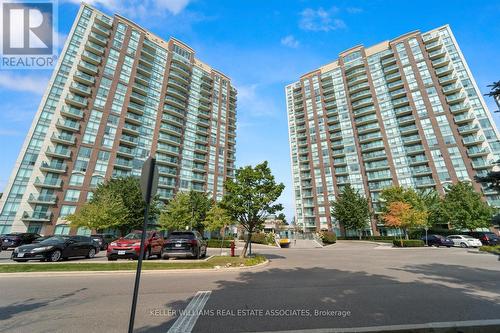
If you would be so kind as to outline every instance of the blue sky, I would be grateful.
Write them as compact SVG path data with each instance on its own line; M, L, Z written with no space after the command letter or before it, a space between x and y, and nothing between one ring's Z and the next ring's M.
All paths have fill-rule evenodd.
M289 220L293 215L293 206L284 86L296 80L302 74L336 59L339 52L358 44L369 46L414 30L426 31L445 24L450 24L481 90L486 93L488 84L500 79L500 25L497 20L500 15L500 2L492 1L273 1L129 0L115 0L107 1L93 0L88 2L109 14L118 13L135 21L167 40L171 35L185 42L196 50L198 58L232 77L239 92L238 104L237 165L242 166L268 160L277 179L287 185L281 199ZM0 166L0 191L4 188L49 78L51 72L40 70L21 70L14 72L0 71L0 145L2 154ZM59 0L59 23L58 32L63 39L69 31L79 6L76 0ZM495 109L491 99L485 98L491 110ZM500 114L494 114L495 123L500 124Z

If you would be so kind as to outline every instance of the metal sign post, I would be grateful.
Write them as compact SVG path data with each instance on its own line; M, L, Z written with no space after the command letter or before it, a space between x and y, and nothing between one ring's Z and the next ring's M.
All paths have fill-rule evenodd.
M425 227L425 241L427 247L428 245L428 229L429 229L427 225Z
M144 246L146 235L147 224L149 211L152 195L156 193L158 181L158 172L154 158L150 157L145 161L142 170L140 184L143 197L146 204L145 208L143 225L141 238L140 253L137 267L133 295L128 332L133 333L134 324L140 280L142 264L145 251Z

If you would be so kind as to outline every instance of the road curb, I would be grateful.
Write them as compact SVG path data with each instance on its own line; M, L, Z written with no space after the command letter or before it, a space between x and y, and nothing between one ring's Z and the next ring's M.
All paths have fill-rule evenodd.
M42 272L26 272L4 273L0 273L0 279L11 277L17 278L22 277L38 277L71 276L89 276L117 274L126 275L131 275L136 273L135 268L134 270L112 271L64 271ZM263 267L268 265L270 261L267 258L264 262L251 266L226 267L222 266L220 268L194 269L177 269L155 270L142 270L141 275L169 273L186 273L190 272L197 273L208 272L212 273L223 272L233 272L245 270L251 270Z

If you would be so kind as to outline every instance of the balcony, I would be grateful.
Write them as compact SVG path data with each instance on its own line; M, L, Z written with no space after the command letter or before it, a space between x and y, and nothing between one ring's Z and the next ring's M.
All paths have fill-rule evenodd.
M443 49L439 49L428 53L430 59L433 60L437 59L446 55L446 51Z
M119 155L130 158L134 158L135 156L135 149L128 147L123 146L119 146L117 151L117 155Z
M74 80L76 81L90 86L94 84L95 82L95 78L92 76L88 74L84 73L80 71L76 71L74 75Z
M32 204L49 205L55 205L57 200L57 199L56 195L47 195L35 194L31 193L28 199L28 203Z
M409 125L411 126L407 126L400 128L400 133L403 135L405 135L413 133L418 132L418 128L414 125Z
M382 139L382 135L379 131L378 133L371 133L363 135L359 135L359 137L358 138L360 143L365 143L374 141Z
M128 112L127 111L125 118L125 120L129 121L129 122L137 125L141 125L142 123L142 117L139 115L134 113Z
M421 139L419 135L412 135L410 136L406 136L402 137L402 141L404 145L409 145L417 143L421 141Z
M450 106L450 112L457 114L465 112L468 112L470 109L470 104L466 103L462 103L458 104Z
M385 58L381 60L381 65L384 66L388 66L393 64L396 63L396 58L391 53L390 57Z
M480 170L484 169L488 169L492 168L493 164L490 162L486 160L482 159L477 159L479 160L472 160L472 165L473 169Z
M460 84L449 84L451 85L444 86L442 89L443 93L446 95L452 94L457 92L461 91L462 87Z
M401 76L399 72L395 72L397 73L393 73L386 76L385 77L386 82L390 83L391 82L399 80L401 80Z
M59 129L68 131L73 132L78 132L80 129L80 123L68 119L62 120L63 119L58 119L56 123L56 127Z
M188 97L188 95L182 91L174 88L172 87L168 87L167 90L167 94L168 94L178 99L185 101L187 101ZM205 101L205 103L210 103L211 101L210 99L202 96L200 96L199 101Z
M482 135L478 136L474 135L470 136L469 136L462 138L463 143L465 146L469 146L481 144L485 141L485 137Z
M65 116L65 117L77 120L79 120L83 119L84 115L84 112L80 109L65 105L65 106L62 107L60 111L61 115Z
M47 156L61 159L70 159L72 154L71 150L66 148L64 149L58 148L54 149L50 147L48 147L46 151L46 154Z
M406 95L406 90L404 88L400 88L400 89L395 90L389 93L389 94L392 99L396 99L402 97Z
M450 59L448 57L444 57L432 61L432 66L435 68L439 68L448 65L450 63Z
M415 122L415 118L414 116L410 114L403 117L398 118L398 123L400 126L403 125L407 125Z
M359 126L374 122L378 122L378 119L376 115L375 114L371 114L371 115L364 116L359 118L356 118L355 121L356 125Z
M378 142L374 142L366 144L361 144L360 146L363 153L369 152L371 151L384 149L385 146L384 145L383 141L376 141Z
M184 109L186 103L183 101L174 97L170 96L166 95L168 96L165 96L165 103L167 103L175 107L182 109ZM210 108L207 109L210 110Z
M473 114L467 113L469 114L461 114L454 117L454 120L457 125L460 124L473 122L475 118Z
M450 75L444 76L440 78L438 80L441 85L446 85L457 81L458 80L458 76L456 74L452 74Z
M75 82L72 82L69 88L70 91L76 93L81 94L79 95L90 96L91 94L91 88L83 84Z
M117 158L114 163L114 167L117 168L127 170L132 170L133 166L132 160L129 160L121 158Z
M89 40L90 41L100 45L101 46L106 46L107 42L108 39L105 37L101 35L94 32L90 32L89 37L88 36Z
M82 54L82 59L89 63L94 65L98 65L101 63L102 59L101 57L93 53L86 50L84 50Z
M384 67L383 70L384 74L390 74L398 71L398 65L396 64L386 67Z
M446 96L446 101L450 104L454 104L462 102L466 99L466 94L464 93L457 93L452 95Z
M474 158L472 157L486 156L491 152L489 148L487 147L480 148L476 147L471 148L467 149L467 153L469 157Z
M142 74L144 76L149 77L147 78L151 77L152 73L151 68L148 67L143 64L139 63L136 68L138 73Z
M389 92L393 91L400 88L404 86L402 79L397 81L391 82L387 84L387 85Z
M373 161L377 160L386 159L387 157L385 151L381 150L377 151L376 151L368 153L363 153L362 157L365 162Z
M92 30L106 37L107 37L110 35L110 31L107 27L103 26L96 22L92 25Z
M82 60L78 63L77 69L81 71L86 73L90 75L96 75L98 72L98 68L97 66Z
M351 102L352 102L365 98L371 97L371 92L368 88L367 90L363 90L356 93L350 95L350 98Z
M458 126L458 131L461 135L465 135L469 134L476 133L479 131L479 127L476 125L467 125L459 127Z
M401 116L410 115L412 114L412 110L411 106L407 105L409 106L397 107L399 108L394 108L394 113L395 111L396 116L400 117ZM406 98L402 98L397 105L402 105L408 102L408 98L404 97Z
M425 151L423 146L421 145L413 145L415 146L410 146L406 147L405 151L407 155L413 155L417 154L422 153Z
M40 167L41 172L42 171L54 173L64 173L67 171L67 167L66 163L57 162L51 161L50 163L43 161Z
M58 143L66 145L73 145L76 143L76 139L74 135L60 134L53 133L51 137L51 141L54 143Z
M91 52L101 56L104 55L105 51L105 48L102 46L89 40L85 45L85 49Z
M50 222L52 217L52 213L50 212L28 212L24 211L22 217L22 221L27 222Z
M428 163L428 159L424 156L426 155L417 155L419 156L415 156L407 158L408 162L410 166L414 166Z
M367 82L365 82L349 87L349 92L352 94L354 94L362 90L369 89L370 86L369 85Z
M378 123L371 123L373 124L363 125L365 126L360 126L357 128L358 134L359 135L368 133L380 130L380 125L379 127Z
M365 74L366 74L366 70L363 64L363 66L356 69L350 71L346 71L345 75L347 80L349 81L354 78L360 75Z
M42 182L37 176L34 183L35 187L41 188L60 189L62 185L62 180L60 179L49 179L45 178Z
M430 52L434 51L435 50L439 49L443 46L442 45L440 41L441 40L436 40L433 42L429 43L425 46L427 51Z
M65 101L67 104L72 105L76 107L83 108L87 107L87 99L81 96L70 93L69 92L66 96Z
M354 110L368 106L373 104L373 100L370 96L369 98L365 98L361 100L351 103L352 109Z
M361 75L359 76L358 76L353 79L348 81L347 83L348 87L351 87L363 82L366 82L368 79L367 75Z
M415 181L415 184L417 188L435 187L435 181L431 178L421 178L421 181L420 179Z
M133 137L129 135L125 134L122 133L122 135L120 139L120 141L124 144L128 146L136 146L138 143L138 139L137 137Z
M124 133L125 133L137 136L140 134L140 126L137 126L126 122L124 125L123 129L122 129Z
M404 97L400 98L392 100L392 104L395 109L400 108L400 107L404 105L408 105L409 103L409 99L407 97ZM398 114L397 111L396 114ZM397 109L399 110L401 109ZM411 111L411 108L410 109Z
M445 76L449 74L453 73L454 70L453 67L449 66L445 66L447 67L442 67L435 70L436 75L439 77Z
M112 26L112 19L108 17L101 14L95 17L95 21L96 21L108 28L111 28Z
M147 86L137 82L132 85L132 87L133 91L140 94L140 95L147 96L148 92L148 88Z
M141 94L138 93L133 91L130 95L130 101L131 101L129 105L133 103L137 103L141 105L145 105L146 104L146 100L147 98Z
M143 115L144 113L144 106L131 101L130 101L127 106L127 107L129 111L139 115ZM131 99L132 101L132 96Z

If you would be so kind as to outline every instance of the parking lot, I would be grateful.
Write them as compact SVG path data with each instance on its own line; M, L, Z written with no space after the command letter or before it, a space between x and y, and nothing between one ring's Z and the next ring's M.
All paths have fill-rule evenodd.
M385 244L350 241L340 241L332 246L314 249L281 249L255 245L254 250L267 256L270 261L269 265L245 271L218 270L203 272L148 272L143 275L137 311L136 326L138 332L167 332L179 319L179 313L191 304L199 293L204 293L207 302L200 308L206 312L197 319L191 332L237 332L342 328L377 327L399 325L435 325L431 323L493 323L500 326L500 263L496 255L460 248L393 248ZM64 332L63 327L72 327L73 332L103 331L110 332L126 332L134 275L130 273L111 273L83 272L69 276L62 274L1 274L2 294L0 301L0 317L4 332ZM267 311L283 311L277 316L259 315ZM103 261L102 254L94 261Z

